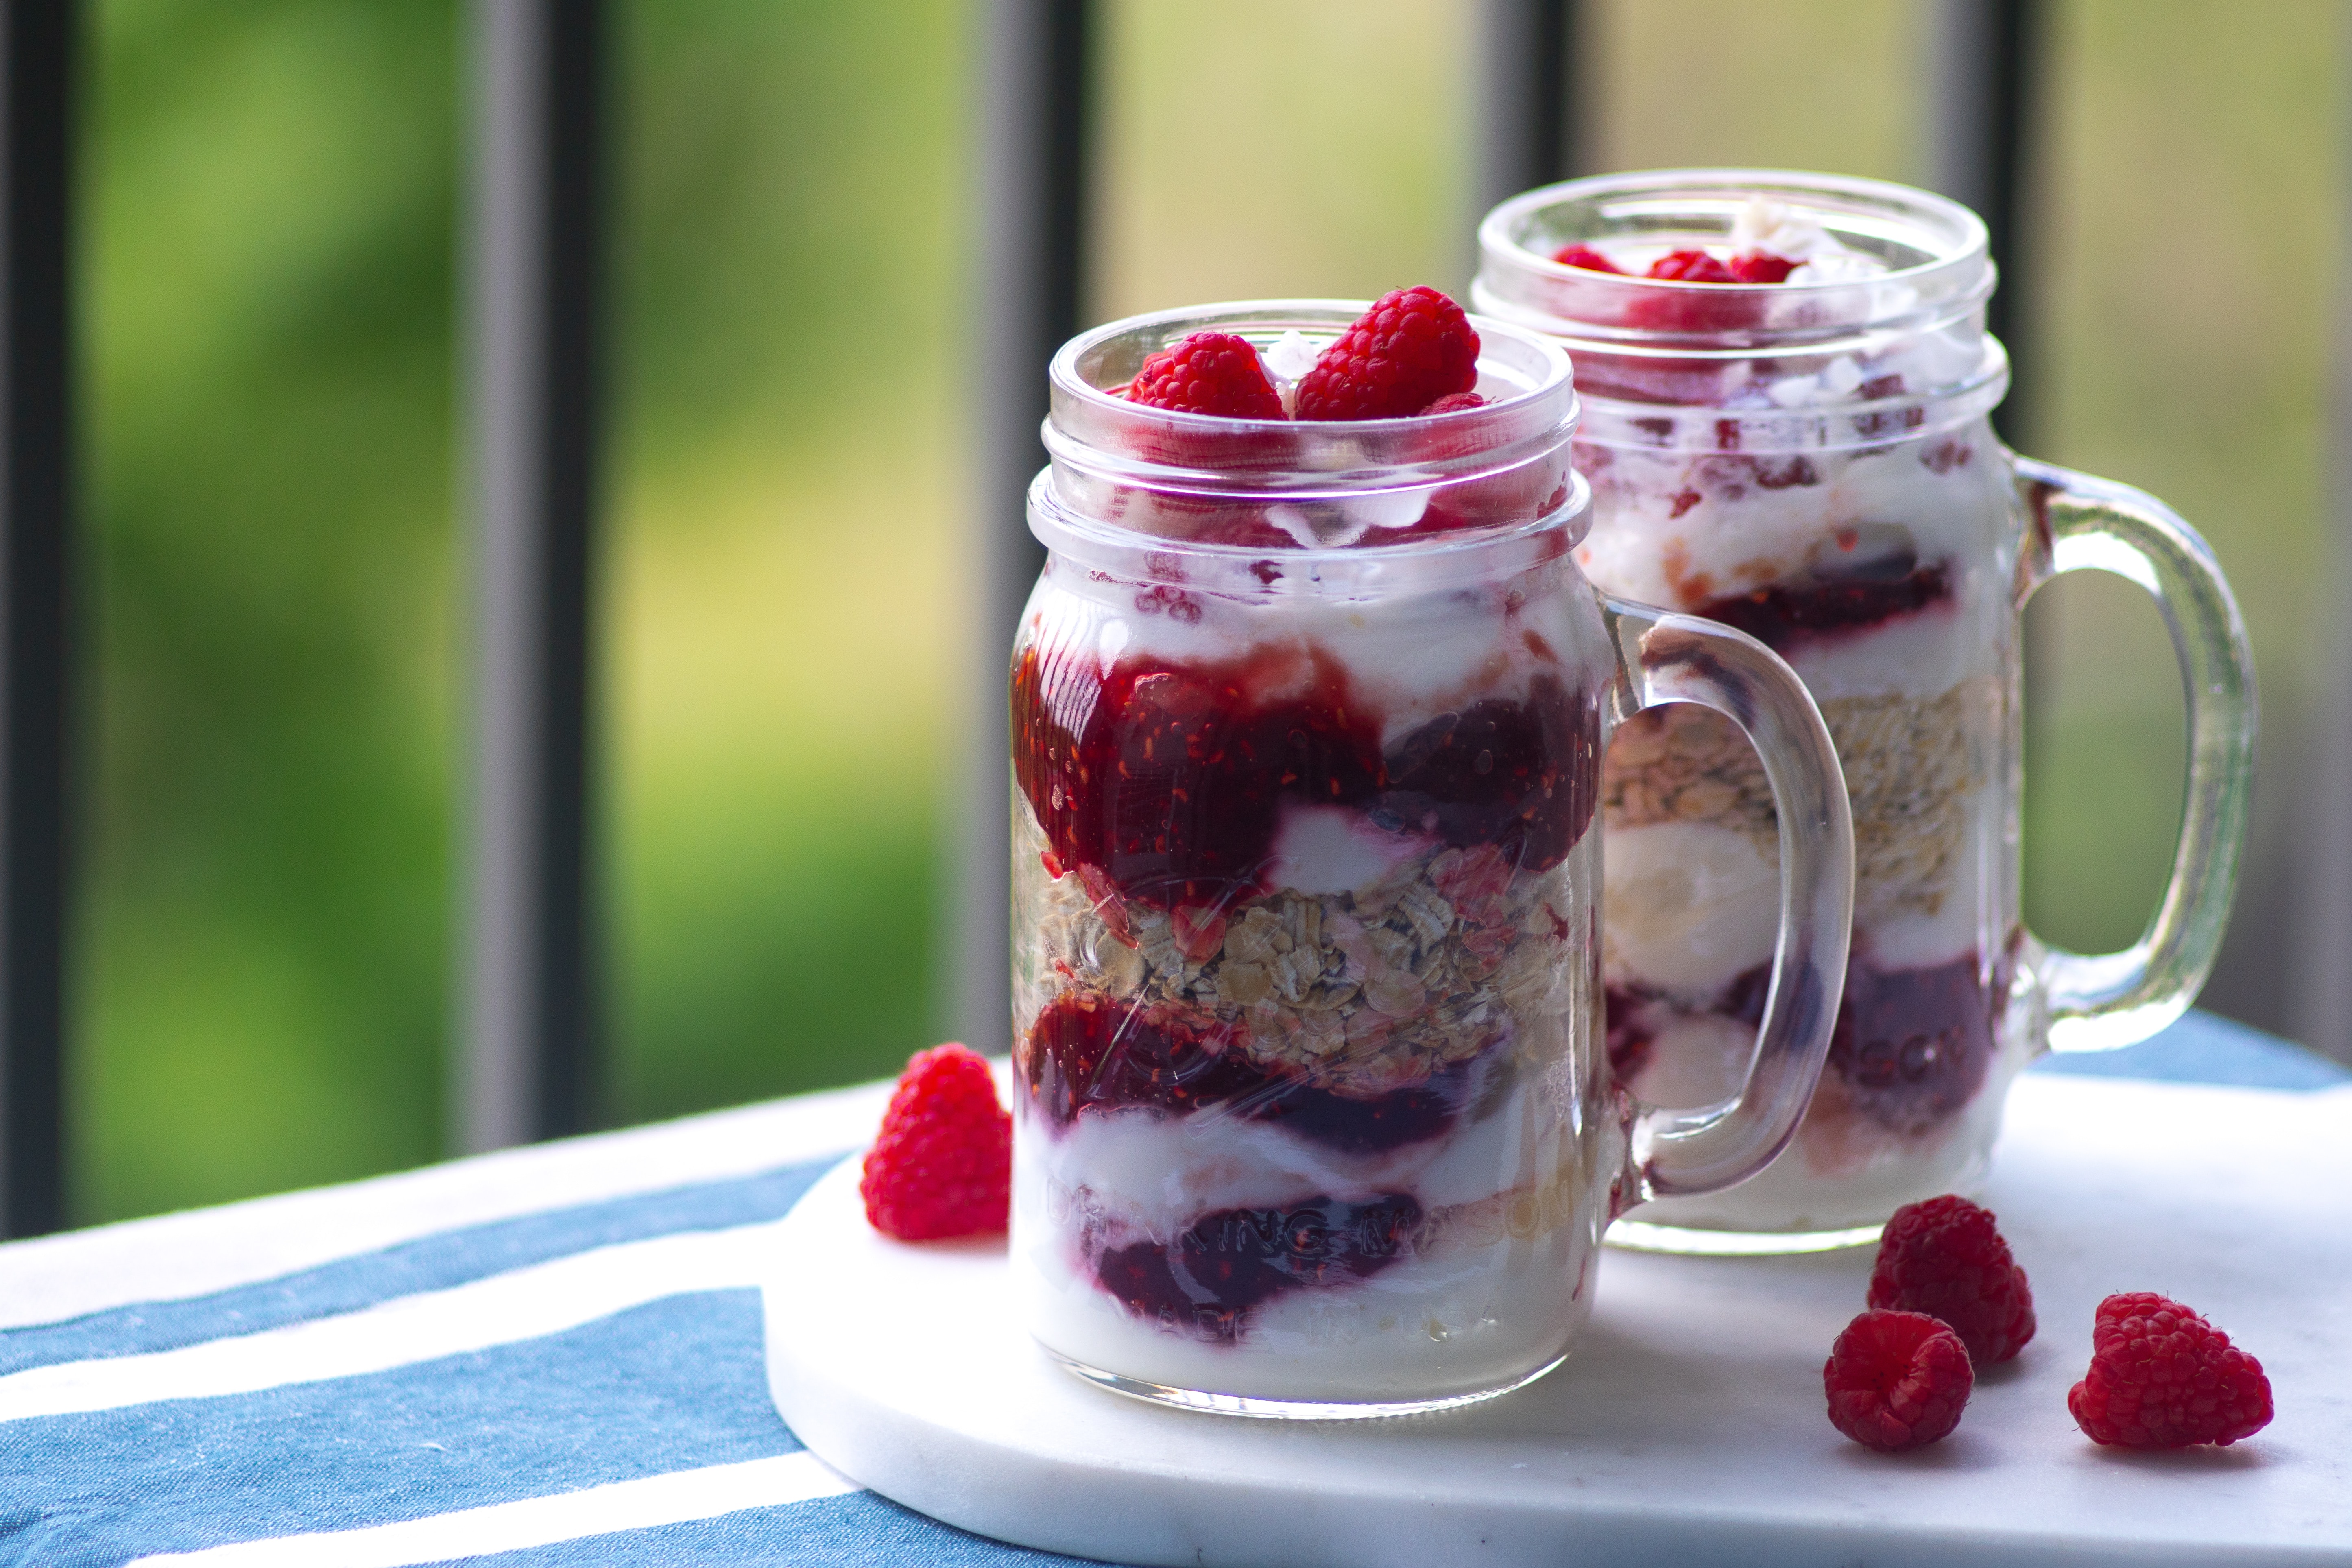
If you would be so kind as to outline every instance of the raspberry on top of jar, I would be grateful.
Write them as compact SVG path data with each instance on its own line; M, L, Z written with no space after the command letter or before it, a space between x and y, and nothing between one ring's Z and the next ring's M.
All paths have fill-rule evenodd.
M1434 288L1421 286L1391 291L1374 303L1360 319L1308 361L1308 341L1295 330L1283 335L1269 360L1239 334L1200 331L1150 356L1123 395L1137 404L1185 412L1236 418L1323 420L1399 418L1481 405L1475 394L1479 336L1458 304Z
M1493 363L1472 320L1452 298L1429 286L1393 289L1351 321L1313 321L1314 308L1252 307L1184 331L1181 318L1135 362L1136 343L1097 344L1068 384L1058 382L1049 434L1071 437L1056 448L1055 489L1118 528L1188 543L1272 552L1381 546L1521 523L1559 510L1573 491L1556 398L1529 399L1525 364ZM1360 488L1336 479L1337 469L1391 469L1381 482ZM1083 402L1090 397L1135 412L1123 419ZM1572 386L1563 375L1558 391L1573 415Z
M1602 247L1578 241L1559 247L1551 258L1561 265L1612 274L1669 281L1742 285L1808 285L1851 282L1885 274L1884 262L1843 245L1812 216L1760 194L1749 198L1734 221L1726 242L1716 246L1607 240Z

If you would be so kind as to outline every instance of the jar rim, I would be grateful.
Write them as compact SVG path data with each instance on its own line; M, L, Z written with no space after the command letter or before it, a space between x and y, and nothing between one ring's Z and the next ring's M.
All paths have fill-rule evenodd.
M1482 312L1563 339L1569 345L1618 354L1734 359L1778 349L1832 353L1855 342L1934 331L1979 311L1997 283L1984 221L1958 202L1915 187L1866 178L1772 169L1682 168L1591 176L1530 190L1496 205L1478 226L1482 266L1472 293ZM1765 284L1714 283L1622 276L1572 267L1551 258L1559 247L1631 233L1696 239L1726 235L1735 212L1759 195L1797 208L1886 266L1885 271L1862 279ZM1641 304L1676 297L1755 302L1753 318L1735 326L1661 327Z
M1200 330L1228 331L1265 351L1294 331L1317 349L1341 336L1369 308L1361 300L1249 300L1155 311L1101 325L1066 342L1049 365L1050 405L1042 436L1050 461L1037 490L1062 512L1144 541L1152 550L1235 545L1254 560L1391 549L1426 551L1456 534L1497 535L1531 521L1573 520L1570 451L1580 413L1571 360L1560 345L1525 327L1472 316L1479 339L1476 387L1489 400L1473 408L1373 420L1237 419L1149 407L1118 395L1151 353Z
M1572 361L1559 344L1525 326L1475 315L1469 319L1480 336L1479 385L1504 388L1507 394L1472 409L1371 420L1244 419L1142 406L1116 395L1151 353L1200 330L1229 331L1264 346L1294 330L1309 339L1336 339L1370 308L1370 300L1272 300L1192 306L1138 314L1095 327L1065 342L1048 366L1050 403L1043 437L1054 466L1109 469L1152 489L1205 495L1333 495L1461 479L1525 459L1528 447L1568 442L1579 416Z

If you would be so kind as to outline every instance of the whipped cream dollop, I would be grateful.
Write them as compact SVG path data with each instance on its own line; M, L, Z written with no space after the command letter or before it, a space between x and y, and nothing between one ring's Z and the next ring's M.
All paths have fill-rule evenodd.
M1760 195L1750 197L1735 217L1727 240L1735 255L1760 251L1801 263L1785 281L1791 285L1851 282L1883 276L1887 269L1881 261L1844 246L1809 213Z
M1264 365L1271 374L1283 380L1294 382L1303 377L1315 363L1321 351L1303 334L1295 329L1286 331L1260 355Z
M1297 384L1319 356L1320 349L1296 329L1286 331L1275 343L1260 353L1260 361L1273 380L1286 417L1297 417Z

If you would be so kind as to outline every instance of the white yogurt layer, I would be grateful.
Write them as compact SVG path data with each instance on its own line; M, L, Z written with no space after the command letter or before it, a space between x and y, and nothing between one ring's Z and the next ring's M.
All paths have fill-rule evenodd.
M1755 1053L1756 1030L1737 1019L1709 1013L1667 1015L1654 1030L1647 1060L1630 1086L1644 1101L1672 1108L1699 1108L1720 1103L1739 1090Z
M1266 884L1317 895L1353 891L1381 885L1398 868L1435 852L1443 844L1436 836L1381 827L1355 808L1292 805L1283 807L1271 865L1263 876Z
M1604 835L1602 923L1605 971L1613 979L1628 979L1697 1007L1710 1004L1740 974L1771 959L1779 927L1780 873L1747 835L1712 824L1671 822L1611 829Z
M1613 665L1591 596L1562 562L1546 588L1515 603L1513 590L1528 592L1528 582L1384 595L1376 602L1351 604L1325 597L1310 583L1288 593L1278 580L1265 595L1243 598L1100 578L1058 558L1050 564L1024 614L1033 642L1045 657L1062 657L1062 650L1091 649L1106 675L1121 658L1139 656L1176 664L1248 664L1249 699L1261 705L1309 695L1332 667L1346 674L1352 696L1381 717L1383 744L1391 743L1432 719L1484 700L1523 700L1538 675L1553 675L1572 693L1596 689L1612 677Z

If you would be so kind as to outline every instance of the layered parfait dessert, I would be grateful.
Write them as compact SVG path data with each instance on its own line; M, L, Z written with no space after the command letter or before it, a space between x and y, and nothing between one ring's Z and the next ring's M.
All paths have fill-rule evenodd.
M1735 175L1587 181L1509 203L1487 221L1481 307L1543 322L1571 347L1589 410L1576 460L1595 491L1595 522L1576 555L1604 590L1708 617L1755 636L1786 658L1810 688L1834 739L1851 796L1858 858L1853 945L1828 1065L1794 1146L1761 1175L1727 1193L1644 1205L1628 1234L1667 1247L1737 1249L1866 1238L1898 1204L1970 1184L1982 1171L2008 1077L2036 1047L2008 1023L2016 945L2019 531L2012 476L1984 417L2005 383L2005 363L1981 327L1990 280L1979 225L1961 208L1916 194L1926 236L1861 182L1742 191ZM1604 963L1609 1054L1617 1075L1647 1100L1705 1105L1737 1087L1752 1048L1778 914L1776 816L1761 768L1740 731L1710 710L1671 706L1633 717L1616 736L1602 775L1609 916Z
M1114 1386L1227 1408L1421 1406L1500 1391L1550 1365L1584 1314L1612 1152L1594 913L1600 700L1614 668L1591 595L1567 558L1584 499L1566 460L1574 407L1564 355L1521 333L1485 344L1443 295L1411 289L1363 317L1306 307L1235 308L1210 322L1146 318L1079 339L1055 363L1051 468L1032 491L1032 522L1053 552L1020 627L1013 673L1016 1125L1013 1248L1039 1340L1077 1369ZM1358 351L1367 321L1408 370Z

